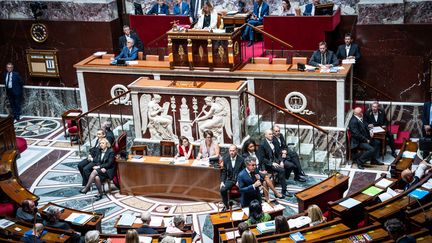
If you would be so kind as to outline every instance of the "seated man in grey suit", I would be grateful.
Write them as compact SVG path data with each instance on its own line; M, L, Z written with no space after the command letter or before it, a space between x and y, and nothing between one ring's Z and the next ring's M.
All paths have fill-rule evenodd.
M138 48L134 46L134 41L132 38L128 38L127 41L127 45L124 47L119 55L115 57L115 61L116 60L124 59L126 61L136 60L138 56Z
M314 51L311 58L310 57L309 65L310 65L322 68L325 67L337 66L339 63L339 61L336 56L333 52L327 49L327 43L323 41L319 43L319 50Z

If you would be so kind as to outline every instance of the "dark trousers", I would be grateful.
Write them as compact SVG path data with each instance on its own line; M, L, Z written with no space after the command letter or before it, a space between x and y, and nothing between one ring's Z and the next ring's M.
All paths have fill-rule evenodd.
M285 174L285 178L289 178L292 171L294 172L294 178L298 178L300 176L300 172L298 168L294 162L293 161L285 160L284 159L284 164Z
M298 153L290 149L288 151L288 160L295 164L296 167L301 175L305 175L305 174L302 169L299 156Z
M224 182L225 186L220 189L220 193L222 198L222 200L226 208L229 208L229 204L228 199L229 190L235 185L235 182L233 181L228 180Z
M281 191L283 194L286 193L287 188L287 185L285 177L285 169L280 167L276 167L272 166L271 171L275 172L273 173L278 173L274 176L276 176L280 184L282 189Z
M370 160L372 161L377 159L380 149L380 142L372 139L370 143L360 143L358 147L359 148L364 150L361 154L359 158L357 160L358 163L363 165L366 161Z
M84 169L89 163L90 162L86 159L83 159L78 165L78 169L82 177L82 185L84 186L86 185L88 181L88 177L85 176Z
M243 36L244 40L249 39L250 41L254 41L254 31L252 27L248 26L246 26L244 32ZM253 26L255 26L262 25L262 21L256 20L249 20L248 23L249 24Z
M395 153L395 146L393 134L392 135L390 131L387 131L386 133L386 137L387 143L389 146L393 154L394 151Z
M12 111L15 121L20 119L21 111L22 95L17 95L7 89L6 91L7 95Z

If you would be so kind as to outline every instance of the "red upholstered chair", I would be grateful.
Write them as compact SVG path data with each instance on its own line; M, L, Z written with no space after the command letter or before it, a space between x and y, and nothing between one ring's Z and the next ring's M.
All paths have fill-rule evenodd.
M235 199L240 198L241 194L238 186L236 185L234 185L229 191L229 198L231 199Z
M21 137L16 137L16 146L18 150L20 153L24 152L27 148L27 143L25 139Z
M117 139L112 147L113 150L115 154L117 154L122 151L126 151L127 139L127 135L124 131Z
M13 203L9 203L10 202L6 203L0 203L0 216L3 217L7 216L8 217L14 217L15 207Z

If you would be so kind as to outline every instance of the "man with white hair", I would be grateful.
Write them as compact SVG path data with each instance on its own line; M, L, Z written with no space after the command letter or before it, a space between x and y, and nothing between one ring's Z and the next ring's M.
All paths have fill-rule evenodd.
M138 56L138 48L134 46L134 40L131 38L127 38L127 43L125 47L124 47L119 55L115 57L115 60L119 60L122 59L126 61L136 60Z
M95 230L90 230L92 231L88 231L85 235L85 243L99 243L100 233L99 231Z
M137 233L140 234L158 234L158 232L154 229L149 226L151 219L151 213L149 212L143 212L141 215L141 219L143 223L143 225L142 227L137 229Z
M183 228L185 224L185 219L183 215L175 215L173 218L173 225L168 226L166 229L166 233L184 233Z
M44 225L41 223L36 223L34 226L32 231L29 231L25 233L21 240L22 242L27 243L41 243L46 241L41 240L42 235L43 237L43 233Z
M363 113L362 108L358 107L354 109L353 115L349 123L349 128L351 135L351 149L359 148L363 150L359 156L356 161L359 169L364 169L363 165L370 160L372 164L379 165L383 165L383 163L377 161L376 157L377 157L379 152L380 146L378 142L373 139L373 132L368 130L368 125L363 119Z

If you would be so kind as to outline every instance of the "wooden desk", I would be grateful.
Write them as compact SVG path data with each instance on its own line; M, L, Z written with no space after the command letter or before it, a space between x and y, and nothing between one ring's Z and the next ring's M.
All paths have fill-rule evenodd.
M342 233L324 237L314 242L328 242L347 243L351 243L350 237L353 236L366 233L367 234L372 238L374 242L380 242L383 240L389 239L389 235L387 231L383 228L381 224L377 222L376 222L372 225L357 229L348 231Z
M367 212L366 219L369 223L371 220L378 221L382 223L389 218L394 216L399 213L403 213L403 210L409 206L417 204L417 200L408 196L408 194L417 188L421 188L421 185L427 181L432 175L432 173L429 173L419 182L408 190L386 201L370 207L365 208ZM430 190L428 195L420 201L423 201L430 197ZM424 190L428 190L423 188L422 188Z
M431 230L432 228L431 222L432 216L432 202L431 202L413 210L409 211L406 212L408 220L414 225L418 227L425 227Z
M223 22L225 27L229 25L240 26L246 23L247 20L250 15L249 13L243 13L245 14L237 13L239 14L232 15L228 15L222 16Z
M18 176L17 167L15 161L18 154L18 150L12 149L14 150L8 150L4 152L1 156L0 161L0 180L3 180L8 179L12 177L16 178L20 178Z
M362 188L356 192L348 196L334 202L328 202L330 211L331 218L338 217L342 219L344 223L352 228L357 226L359 221L363 220L364 216L364 207L369 205L377 196L371 196L361 193L365 190L371 186L373 186L381 180L387 175L383 173L380 178L379 178L370 184ZM347 208L339 204L339 203L349 198L352 198L361 202L360 204L355 206L351 208ZM391 178L385 178L394 182L388 187L392 187L398 180ZM387 189L381 188L385 191Z
M163 68L167 69L170 67L168 61L156 61L138 60L134 60L138 63L136 64L130 64L126 66L121 66L111 65L111 60L109 59L97 58L87 63L89 64L87 65L102 66L109 66L123 68L139 68L137 67L145 68Z
M32 225L28 223L15 221L16 220L8 219L15 222L16 223L4 229L0 229L0 232L4 232L6 234L12 234L14 239L15 238L21 238L27 231L32 230ZM65 234L57 233L51 231L51 228L41 239L48 243L67 242L70 238L70 236Z
M247 220L248 216L244 213L242 220L239 220L231 221L231 212L227 211L229 212L211 213L210 216L210 221L213 226L213 231L214 235L213 238L213 242L219 242L219 229L222 228L226 228L237 227L238 224ZM283 210L274 210L276 211L268 212L273 220L275 217L283 214ZM242 210L240 209L238 210L234 210L233 213L236 212L241 212Z
M193 160L186 164L173 165L168 162L161 162L161 157L155 156L143 156L144 160L138 161L117 161L119 176L120 174L120 193L128 195L140 195L173 198L182 198L190 200L203 201L220 201L219 185L220 169L216 168L192 166Z
M122 215L121 215L119 216L118 216L114 225L114 226L117 230L117 233L120 234L124 234L130 229L137 229L142 227L144 223L140 222L136 223L135 222L131 225L133 226L119 225L118 223ZM162 221L162 224L157 226L149 226L159 232L159 234L162 234L166 232L166 227L167 227L164 223L164 221ZM193 228L192 221L192 215L187 215L186 218L186 222L184 228L187 229L191 229ZM165 218L172 218L170 217L162 217Z
M26 199L30 199L34 201L38 201L39 197L35 195L25 188L18 180L14 178L11 178L6 180L0 181L0 187L3 191L4 193L8 195L9 198L19 205L20 205L22 201Z
M299 212L302 212L307 209L309 205L314 204L318 205L321 209L324 212L328 210L327 202L330 201L337 200L343 197L344 191L348 189L348 183L349 177L341 174L337 174L339 175L334 175L326 179L319 183L307 188L302 191L296 193L295 195L298 201Z
M62 206L49 202L49 203L42 207L38 209L39 213L44 217L46 217L46 213L43 211L47 208L52 205L55 206L65 209L64 210L60 215L59 219L63 221L73 213L77 213L91 215L96 218L96 220L90 219L86 224L82 225L80 225L70 224L72 228L76 231L80 232L83 234L90 230L96 230L101 231L101 223L103 218L103 214L99 214L97 213L93 215L93 213L87 212L82 211L69 208Z
M414 159L406 158L402 158L402 155L404 151L417 152L418 148L418 144L416 142L406 141L405 141L402 146L398 155L395 159L391 164L390 167L391 167L390 171L392 179L393 178L400 179L400 175L402 171L408 168L411 168L411 164L413 163Z
M275 235L262 237L258 237L258 242L274 242L275 239L277 243L278 242L295 242L288 236L293 233L298 232L302 233L304 237L307 242L311 241L312 242L317 241L322 238L328 236L338 234L346 231L350 229L349 227L343 224L339 218L335 219L335 220L325 223L320 224L312 227L302 228L304 229L297 230Z
M374 133L373 138L381 141L381 147L382 159L384 162L384 158L386 151L386 131L387 133L386 128L384 132L382 132Z
M126 235L124 234L100 234L100 242L102 242L109 239L111 240L111 243L125 243L125 239ZM159 241L160 235L158 234L140 234L139 236L153 237L152 238L152 243L158 243Z
M407 235L414 237L415 238L417 243L420 242L422 242L427 243L432 242L432 236L430 235L430 231L426 229L423 228L415 232ZM385 241L382 243L393 243L396 241L392 240L387 240L389 241Z
M170 65L171 69L187 68L191 70L197 69L208 70L220 70L233 71L242 64L241 31L242 30L238 29L231 33L217 33L200 30L192 30L179 32L175 32L171 30L167 32L168 38L168 44Z

